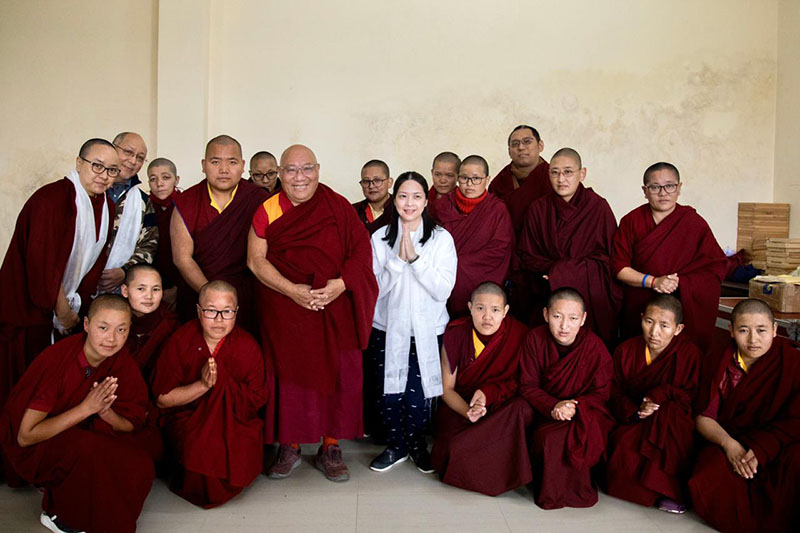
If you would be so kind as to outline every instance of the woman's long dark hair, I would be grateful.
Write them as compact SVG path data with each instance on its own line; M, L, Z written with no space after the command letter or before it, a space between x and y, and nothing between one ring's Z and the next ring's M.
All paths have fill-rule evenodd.
M395 199L402 184L410 180L414 181L421 185L427 201L429 191L427 183L424 177L419 173L412 171L403 172L394 182L393 195ZM399 231L399 212L394 208L391 220L386 229L384 240L388 243L390 247L394 247ZM426 241L430 238L436 226L435 222L429 213L426 206L422 214L423 235L420 240L420 245L424 245Z

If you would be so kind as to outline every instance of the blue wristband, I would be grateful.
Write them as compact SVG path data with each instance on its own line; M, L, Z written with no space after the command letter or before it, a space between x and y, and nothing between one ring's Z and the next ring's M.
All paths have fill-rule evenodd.
M649 274L645 274L643 278L641 283L643 288L646 288L646 281L649 276Z

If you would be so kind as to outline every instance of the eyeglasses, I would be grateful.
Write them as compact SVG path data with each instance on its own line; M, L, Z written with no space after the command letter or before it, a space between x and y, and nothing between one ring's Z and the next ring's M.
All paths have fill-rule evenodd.
M275 178L278 174L278 171L271 170L266 173L262 173L250 172L252 178L257 181L264 181L268 179L271 180Z
M90 163L92 171L96 174L100 175L105 171L110 178L118 177L120 173L120 169L116 167L107 167L100 163L91 161L81 156L79 156L84 162Z
M131 158L135 158L137 162L142 164L147 161L144 155L140 154L136 154L134 151L116 144L114 146L120 150L126 157Z
M529 146L535 143L535 138L531 137L530 137L519 140L510 141L509 146L516 149L520 147L522 145Z
M553 169L549 170L550 177L555 179L562 175L566 178L570 178L578 172L578 170L568 168L563 170Z
M662 190L669 194L675 193L679 187L679 183L670 183L662 185L650 184L645 187L648 191L650 193L655 195L660 193Z
M375 178L371 180L363 179L359 181L360 185L365 188L368 188L372 186L378 187L388 180L388 178Z
M294 166L280 167L282 172L288 177L292 177L297 175L301 171L307 177L311 177L317 168L319 164L310 164L300 167Z
M211 320L216 320L217 317L221 316L223 320L229 320L234 319L237 313L237 309L227 309L221 310L200 308L203 318Z
M486 176L482 177L472 177L459 175L457 179L460 184L473 185L481 184L482 180L487 178Z

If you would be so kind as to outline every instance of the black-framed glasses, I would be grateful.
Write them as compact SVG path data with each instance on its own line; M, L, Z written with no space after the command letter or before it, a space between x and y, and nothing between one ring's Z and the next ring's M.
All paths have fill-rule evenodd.
M142 164L147 161L146 157L142 154L138 154L134 151L128 148L126 148L116 144L113 145L122 152L126 157L131 158L135 158L137 162Z
M679 183L669 183L662 185L652 184L645 186L649 193L656 195L659 194L662 190L669 194L675 193L678 189Z
M509 143L510 148L518 149L521 145L528 146L532 145L535 141L535 137L528 137L521 140L514 140Z
M308 164L301 167L290 165L292 166L280 167L284 174L288 177L292 177L298 174L298 172L302 172L306 177L311 177L318 166L318 164Z
M487 178L486 176L482 177L474 177L459 175L457 179L460 184L472 185L476 185L480 184L483 180Z
M263 173L254 172L250 171L250 174L253 179L257 181L262 181L271 180L277 178L278 172L274 170L270 170L269 172Z
M81 156L79 156L84 162L90 163L92 171L96 174L100 175L105 171L110 178L118 177L120 173L120 169L116 167L107 167L100 163L91 161Z
M375 178L370 180L364 179L360 180L359 183L362 187L367 188L373 186L377 187L381 186L384 182L388 180L388 178Z
M550 169L549 172L550 177L556 179L562 174L565 178L570 178L578 172L578 170L568 168L566 169Z
M237 313L238 309L225 309L221 310L213 309L200 308L203 318L211 320L215 320L216 318L221 316L223 320L229 320L234 319Z

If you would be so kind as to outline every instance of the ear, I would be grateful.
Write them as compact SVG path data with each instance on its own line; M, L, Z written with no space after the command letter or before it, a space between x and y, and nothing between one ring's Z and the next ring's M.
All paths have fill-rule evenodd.
M773 331L772 338L775 338L777 335L778 326L777 322L773 321Z
M538 148L540 153L543 152L544 148L544 144L542 140L539 140L538 143Z
M388 179L388 189L391 189L393 185L393 179L394 178L390 177Z
M175 181L175 186L177 186L180 181L180 176L177 176L176 174Z
M129 297L129 293L127 285L123 282L120 287L121 291L121 295L125 298L127 298Z
M79 157L76 157L76 167L75 165L76 172L82 161L83 160Z
M584 168L580 169L579 174L579 182L583 182L585 179L587 174L587 170L584 166Z
M196 304L197 316L198 320L202 319L202 309L199 304Z
M88 316L84 318L84 331L88 333L90 321L90 320Z
M203 174L206 174L206 161L204 157L202 160L201 158L201 169Z
M468 309L471 313L472 309L472 302L470 301L467 302Z
M544 307L543 310L543 315L546 323L549 323L548 307Z
M506 304L504 308L503 318L505 318L508 313L510 309L510 305Z
M683 330L685 326L682 322L681 324L678 324L675 330L674 336L678 336Z
M645 198L649 203L649 200L647 186L643 185L641 188Z
M588 316L588 313L585 311L584 311L581 322L581 327L584 325Z
M731 321L729 325L729 330L731 338L734 338L734 325L732 321Z

